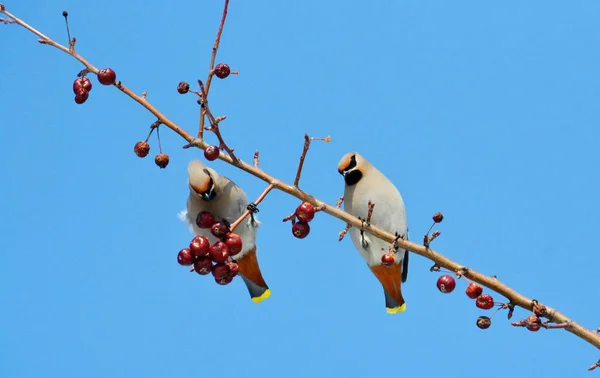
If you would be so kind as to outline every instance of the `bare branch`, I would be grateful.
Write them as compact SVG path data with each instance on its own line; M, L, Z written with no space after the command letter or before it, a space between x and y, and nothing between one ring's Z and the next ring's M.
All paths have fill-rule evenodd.
M266 189L262 192L255 202L252 203L249 207L235 222L230 225L230 231L234 231L235 229L247 216L256 211L256 206L261 203L270 191L274 188L274 184L269 184Z
M209 92L212 79L214 72L214 67L217 53L227 14L229 2L229 0L225 0L224 5L222 16L216 38L213 46L210 63L209 71L208 76L206 82L206 88L204 100L206 101ZM198 138L202 140L205 126L205 121L206 109L201 107L200 116L199 126L198 133Z

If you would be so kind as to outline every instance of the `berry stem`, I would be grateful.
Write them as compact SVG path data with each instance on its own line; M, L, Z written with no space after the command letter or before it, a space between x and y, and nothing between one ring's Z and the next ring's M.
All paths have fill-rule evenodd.
M206 82L206 89L203 100L206 101L209 90L214 73L214 69L216 57L227 14L229 2L229 0L225 0L224 5L222 16L216 38L213 46L210 63L208 76ZM205 125L205 117L207 113L207 108L201 108L200 113L200 120L198 132L198 139L203 139L203 133Z
M253 203L256 206L260 204L268 194L275 186L273 184L269 184L265 189ZM234 222L230 225L230 230L232 233L235 229L246 217L252 213L252 210L248 209Z

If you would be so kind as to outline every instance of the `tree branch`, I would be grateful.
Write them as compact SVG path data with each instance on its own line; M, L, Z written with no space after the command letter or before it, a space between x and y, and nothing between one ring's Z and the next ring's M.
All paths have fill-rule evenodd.
M278 180L253 164L249 164L241 160L236 161L234 157L220 152L219 159L236 167L269 184L268 191L274 188L289 194L320 209L324 212L342 221L347 225L361 229L380 239L391 243L395 242L397 246L432 260L438 266L460 274L490 289L507 298L511 304L521 307L532 312L534 308L534 301L511 288L494 277L487 276L449 259L438 252L427 247L402 239L397 240L394 235L379 228L375 225L370 225L334 206L328 204L299 189L296 185L291 185ZM142 96L138 95L118 81L113 85L152 113L164 125L172 130L188 142L190 146L204 149L209 145L201 139L202 135L199 131L199 138L195 138L164 115ZM600 349L600 337L595 330L588 329L572 320L564 314L553 308L545 306L547 318L556 324L565 324L564 329ZM97 74L98 69L76 52L52 40L6 10L4 5L0 5L0 13L4 14L17 24L25 28L40 38L41 43L52 46L72 56L84 65L91 72ZM225 6L217 38L213 47L209 77L206 82L206 96L209 90L214 62L227 12L228 0L225 0ZM201 126L199 130L203 130L204 114L204 110L201 114Z

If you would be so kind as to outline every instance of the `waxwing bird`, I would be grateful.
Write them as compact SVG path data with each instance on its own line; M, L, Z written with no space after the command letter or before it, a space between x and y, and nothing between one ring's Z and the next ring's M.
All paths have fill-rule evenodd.
M220 176L216 171L198 160L192 160L188 166L188 182L190 192L187 201L187 208L180 213L180 218L186 222L193 234L207 237L212 244L220 240L211 234L210 229L201 229L196 224L196 216L202 211L211 212L217 221L223 221L228 225L236 221L246 210L255 208L254 204L249 204L246 193L230 179L224 176ZM257 260L256 233L260 223L252 215L246 218L234 231L242 238L242 251L231 257L239 264L239 273L245 284L253 301L257 304L270 296L271 292L263 277Z
M358 153L351 152L344 155L338 165L338 171L344 178L345 183L344 198L344 210L364 221L368 214L368 205L369 201L375 204L370 221L370 223L384 230L394 234L399 238L408 239L408 232L405 207L401 194L385 175ZM367 233L353 226L349 231L353 244L359 253L366 261L371 270L383 286L387 312L393 314L405 311L406 306L401 289L402 283L406 281L408 272L408 252L403 249L398 249L395 254L394 263L388 266L382 263L382 256L389 252L390 244Z

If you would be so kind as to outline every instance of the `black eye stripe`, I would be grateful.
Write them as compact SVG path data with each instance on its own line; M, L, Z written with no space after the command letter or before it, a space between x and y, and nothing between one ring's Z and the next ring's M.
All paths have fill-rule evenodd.
M348 166L342 170L341 169L340 173L348 171L356 167L357 166L356 157L355 155L352 155L350 159L350 162Z

